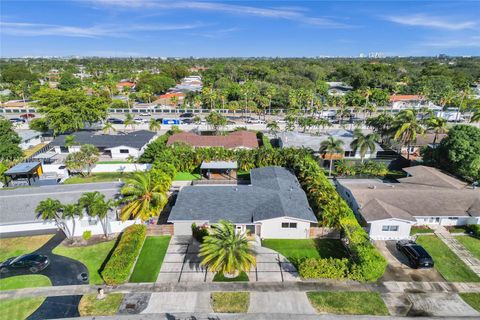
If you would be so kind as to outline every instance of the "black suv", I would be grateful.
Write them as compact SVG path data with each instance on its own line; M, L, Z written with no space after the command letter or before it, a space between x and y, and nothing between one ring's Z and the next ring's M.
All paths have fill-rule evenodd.
M8 273L6 272L22 269L28 269L30 272L35 273L44 269L50 264L50 262L47 256L32 253L10 258L0 264L0 272L3 273Z
M432 258L424 248L413 241L409 240L401 240L396 243L396 248L406 256L409 261L410 266L413 268L431 268L434 266L434 262Z
M193 118L194 116L194 114L189 112L185 113L184 113L179 116L181 118Z

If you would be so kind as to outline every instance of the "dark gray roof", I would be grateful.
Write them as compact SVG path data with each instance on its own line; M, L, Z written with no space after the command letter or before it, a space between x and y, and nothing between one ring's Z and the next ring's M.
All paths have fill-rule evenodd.
M307 198L294 175L284 168L278 167L265 167L251 170L250 174L251 180L251 185L226 186L189 186L182 189L170 214L169 221L208 221L212 223L225 219L234 223L248 223L280 217L289 217L314 222L318 222L309 205Z
M11 175L20 174L29 173L38 166L40 165L40 162L26 162L24 163L20 163L11 168L4 172L4 175Z
M121 146L125 146L140 149L148 143L155 135L155 133L147 130L141 130L122 134L111 135L105 134L99 134L95 132L87 131L81 131L70 134L75 137L74 139L74 144L78 145L87 144L91 144L100 148L111 148ZM51 146L65 146L65 137L69 135L61 135L52 141Z
M61 185L34 187L30 187L4 190L0 190L0 224L10 224L32 222L37 221L36 216L35 209L39 202L48 198L53 198L58 200L64 204L73 203L77 201L84 192L89 192L98 191L106 195L106 199L112 198L118 193L123 183L119 182L106 182L102 183L93 183L81 184Z

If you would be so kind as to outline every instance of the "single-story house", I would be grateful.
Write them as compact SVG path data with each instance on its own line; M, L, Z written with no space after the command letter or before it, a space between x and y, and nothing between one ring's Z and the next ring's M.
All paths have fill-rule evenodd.
M278 134L279 146L282 148L306 148L312 150L315 154L319 155L319 151L321 143L331 137L342 140L343 144L344 154L338 156L338 159L343 159L350 160L361 159L359 149L354 153L350 145L354 139L354 136L352 131L341 129L337 129L335 130L330 130L323 134L317 135L313 135L304 133L292 132L282 132ZM375 159L378 151L383 151L379 144L377 144L374 152L367 151L364 159Z
M389 107L393 110L415 109L419 109L423 107L428 108L432 110L441 110L441 107L437 106L423 96L419 95L392 95L389 100Z
M117 90L122 91L125 89L123 88L129 88L129 90L135 89L135 85L136 86L134 82L126 81L122 81L118 83L117 84L116 86Z
M473 224L480 224L480 189L476 189L451 176L446 174L435 168L423 166L404 168L408 175L407 177L398 179L398 183L387 183L377 179L336 179L337 190L350 206L373 240L404 239L409 238L411 226L425 225L434 228L438 226L449 226Z
M41 143L42 143L42 133L38 131L32 130L22 130L17 132L19 136L21 139L21 141L19 145L22 150L26 150L35 146Z
M13 236L17 234L28 233L32 234L51 233L55 232L57 228L54 221L45 221L37 216L35 210L40 201L50 198L58 199L62 204L74 203L86 192L98 191L105 195L106 199L115 198L122 186L122 182L107 182L103 183L62 185L10 189L0 190L0 206L1 210L0 221L0 234L3 236ZM90 231L94 234L102 234L103 230L100 222L95 218L84 215L82 219L76 218L75 236L82 236L84 231ZM113 233L119 232L137 221L119 221L116 217L116 213L111 212L109 216L108 226L108 230ZM71 219L66 221L72 231L72 221Z
M173 96L177 98L177 103L175 104L182 104L182 103L185 98L185 94L180 92L170 92L172 93L168 93L158 96L158 97L153 103L161 105L173 105L172 100Z
M65 143L65 137L69 135L61 135L54 139L50 144L57 154L66 154L79 151L82 144L91 144L97 147L102 155L111 157L113 159L127 159L129 156L138 157L142 155L146 147L155 137L156 133L145 130L141 130L122 134L116 134L112 135L108 134L101 134L96 132L86 131L81 131L73 133L69 136L74 136L74 141L72 146L67 146Z
M188 186L181 189L169 216L168 221L174 224L174 235L190 235L192 222L198 225L211 225L221 220L227 220L235 225L236 230L263 238L279 238L300 239L309 238L310 227L317 225L317 219L309 205L306 195L294 174L284 168L272 166L254 169L250 171L251 185L220 185L212 186L206 185Z
M251 131L236 131L223 136L204 136L189 132L183 132L174 134L170 136L167 142L167 145L171 145L175 143L183 143L195 147L223 147L227 149L256 149L259 145L256 133Z
M441 141L448 135L446 134L437 134L437 137L434 133L427 133L422 135L417 135L416 141L411 143L408 147L402 144L394 142L393 149L399 150L402 155L406 157L408 156L409 152L411 157L421 157L421 149L427 146L431 148L436 148ZM436 136L436 140L435 137Z

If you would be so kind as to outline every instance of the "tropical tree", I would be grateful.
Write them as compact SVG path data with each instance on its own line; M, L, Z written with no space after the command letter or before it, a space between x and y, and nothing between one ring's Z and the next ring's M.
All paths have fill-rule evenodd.
M79 205L86 210L87 214L92 217L97 218L100 222L106 239L109 235L108 224L108 212L115 208L114 201L111 199L105 201L105 195L97 191L92 192L87 192L83 194L79 200Z
M134 164L135 170L135 172L139 171L137 169L137 163L138 159L132 155L129 155L126 159L127 162L131 164Z
M277 122L273 120L274 121L269 121L266 126L269 130L271 134L273 134L276 138L278 133L280 129L278 124Z
M125 128L126 130L129 125L132 129L132 132L135 128L135 123L136 125L134 118L133 120L133 116L129 113L128 112L125 118L124 123Z
M156 119L152 118L150 118L149 123L149 130L154 132L158 132L161 128L161 124Z
M67 135L69 136L65 136L64 143L66 147L70 147L75 145L76 141L75 143L75 136L73 135Z
M72 238L75 234L76 224L76 218L82 218L83 215L81 206L77 203L72 203L74 204L66 204L62 206L62 218L66 220L67 219L71 219L72 223L72 230L71 234Z
M83 174L83 170L87 169L87 176L89 176L92 168L94 164L98 161L99 151L96 147L90 144L86 144L81 146L80 151L71 153L66 157L65 162L67 169L78 172Z
M201 264L208 267L212 272L220 272L229 277L236 277L241 272L249 272L252 267L256 265L256 260L252 249L244 233L237 233L233 224L224 220L220 220L217 224L213 225L209 234L204 237L204 241L200 247L199 256L203 258Z
M206 118L206 122L213 127L216 133L218 133L219 128L220 128L226 125L227 124L227 120L226 117L219 113L212 111L214 112L210 112L208 116Z
M103 133L109 133L109 135L111 131L115 132L116 130L112 123L110 122L106 122L103 127L102 130Z
M53 220L58 228L62 230L67 238L72 238L73 234L70 229L63 216L62 211L63 207L59 200L50 198L41 201L37 206L35 210L37 217L41 217L44 220Z
M356 153L358 149L361 159L362 164L367 153L367 152L374 153L376 149L376 144L379 139L379 135L375 133L372 133L365 135L363 133L360 129L355 129L354 134L354 138L350 145L354 153Z
M480 110L476 110L478 111L475 111L470 120L471 123L476 122L480 122Z
M0 119L0 161L10 161L15 160L23 156L23 152L19 146L21 139L17 133L16 133L12 127L12 123L8 120L4 119Z
M410 144L415 142L418 134L422 134L426 131L421 124L417 119L416 111L409 109L400 111L395 118L392 127L395 129L394 140L399 141L407 147L407 159L410 159Z
M442 134L448 132L447 120L439 117L431 117L426 121L427 127L430 130L434 131L434 136L433 145L436 145L436 142L439 134Z
M343 152L343 146L344 142L341 140L330 136L328 139L321 142L319 151L323 154L324 158L328 157L330 162L329 167L329 176L331 176L331 174L333 166L333 159L335 154L338 154Z
M125 185L121 188L121 193L123 196L120 203L126 204L121 208L120 218L124 221L130 218L138 219L145 221L151 217L159 215L160 212L167 203L168 199L167 193L168 189L165 184L161 185L152 173L146 172L148 173L136 173L132 178L127 180Z
M175 95L174 95L170 97L170 102L172 106L176 107L179 101L179 97Z

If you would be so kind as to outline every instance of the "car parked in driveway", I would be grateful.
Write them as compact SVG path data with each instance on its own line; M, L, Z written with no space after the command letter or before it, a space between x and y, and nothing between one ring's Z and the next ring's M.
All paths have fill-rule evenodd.
M396 242L396 248L406 256L408 260L411 267L416 269L417 268L433 268L434 262L432 258L424 248L413 241L409 240L401 240Z
M46 268L50 263L48 257L44 255L37 254L31 253L33 254L25 254L17 257L13 257L8 259L0 264L0 273L7 273L11 271L18 270L28 270L33 273L36 273Z

